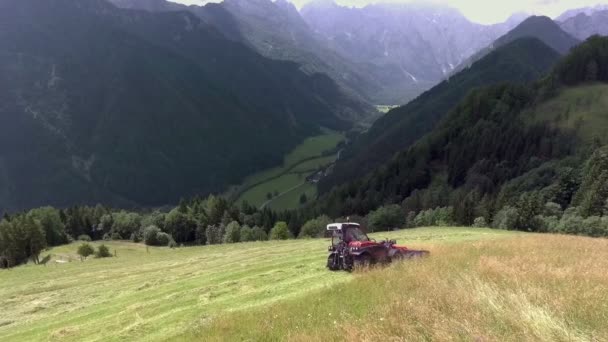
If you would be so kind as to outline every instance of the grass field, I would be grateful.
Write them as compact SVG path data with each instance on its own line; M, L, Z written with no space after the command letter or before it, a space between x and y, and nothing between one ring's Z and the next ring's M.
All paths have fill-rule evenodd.
M343 134L331 131L326 131L321 135L308 138L287 155L282 166L257 173L247 178L240 188L244 190L238 197L239 202L244 200L258 207L266 203L271 208L277 210L298 208L300 196L304 193L310 198L316 197L316 187L311 184L306 184L306 177L312 174L320 168L328 165L334 162L338 154L323 156L323 152L334 149L338 143L344 139ZM283 195L268 202L267 193Z
M432 256L425 260L400 263L386 269L377 269L356 274L345 284L322 289L306 295L267 306L224 314L203 324L197 329L179 336L176 340L233 341L241 340L288 341L608 341L608 240L562 236L521 235L499 240L489 240L452 244L432 244Z
M329 299L326 313L320 305L326 302L325 296L339 288L347 290L353 296L364 276L330 272L325 269L327 239L276 242L265 242L172 249L146 247L138 244L114 242L109 243L111 251L116 251L118 257L107 259L93 259L80 262L75 254L77 244L59 247L50 251L54 259L73 260L69 263L59 264L52 262L47 266L28 265L0 273L0 341L27 341L54 340L69 341L164 340L172 338L180 340L237 340L250 328L257 332L256 338L266 339L254 325L276 322L278 330L267 337L278 336L285 337L302 333L301 327L310 327L313 321L307 320L308 311L293 314L304 319L302 326L285 327L291 317L257 316L260 311L266 315L275 308L282 315L297 307L302 300L312 303L312 314L337 314L319 325L319 329L332 329L334 320L348 318L337 313L339 298ZM483 229L433 228L375 234L376 238L390 237L412 246L431 249L432 259L392 270L391 282L412 284L413 273L408 268L419 269L428 263L442 265L441 271L454 259L456 268L462 266L462 252L454 256L448 255L449 247L479 256L480 251L476 241L513 237L513 233ZM365 297L378 298L377 290L357 294L360 299L352 303L364 316L369 301ZM244 322L242 326L231 320L233 316ZM366 281L378 281L375 276ZM448 281L459 282L459 277ZM505 248L496 248L501 254ZM225 328L227 335L222 337Z

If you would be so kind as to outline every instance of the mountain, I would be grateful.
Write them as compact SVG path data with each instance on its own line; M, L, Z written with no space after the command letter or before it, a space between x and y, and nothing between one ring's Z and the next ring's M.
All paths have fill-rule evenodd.
M399 104L407 102L444 79L459 64L519 23L520 16L515 16L505 24L489 26L480 25L471 22L455 9L437 5L416 3L402 4L374 4L361 8L339 6L332 1L323 0L310 2L301 9L302 17L314 31L322 36L330 47L345 58L354 62L366 74L372 75L382 85L371 96L373 102L379 104Z
M340 90L364 111L346 111L342 113L346 119L357 122L376 113L375 109L369 104L368 92L380 86L371 78L360 73L354 65L331 50L306 24L293 4L284 0L275 1L267 0L226 0L220 3L209 3L203 6L188 6L178 5L162 0L112 0L113 3L122 8L133 8L156 12L186 10L196 15L205 22L215 27L229 39L245 44L262 55L272 59L297 62L304 72L309 74L320 73L328 75L340 86Z
M601 35L603 36L608 35L608 10L604 10L602 11L595 11L589 14L581 13L564 21L560 22L560 26L562 29L578 39L584 40L593 35Z
M525 37L536 37L553 49L561 54L566 54L574 46L581 42L561 29L558 24L549 18L544 16L531 16L522 22L515 28L499 38L494 42L485 48L480 50L463 63L456 68L456 72L468 67L474 62L478 60L496 48L504 45L517 39Z
M608 123L605 108L608 103L608 38L594 37L574 48L571 53L560 61L546 78L526 85L506 84L488 86L474 90L456 106L435 129L408 149L403 149L389 161L365 177L336 188L319 200L315 209L330 216L363 215L383 204L400 204L402 209L413 214L407 217L419 219L415 214L422 211L438 220L470 225L476 217L484 217L486 222L493 221L498 227L538 231L545 229L572 229L573 222L557 225L565 208L564 217L578 215L599 220L604 211L608 193L606 183L608 176L608 139L604 133ZM440 212L432 209L443 207ZM595 229L589 225L588 231Z
M563 22L569 19L577 16L580 14L591 15L596 12L608 10L608 5L602 4L597 4L599 5L579 8L568 10L556 18L554 19L558 22Z
M536 38L521 38L496 49L470 67L441 83L404 106L394 109L374 123L370 130L357 138L342 154L332 173L321 182L321 190L326 191L333 186L362 176L389 160L397 152L406 149L429 131L466 95L476 87L503 82L525 82L537 79L549 71L559 57L558 53Z
M305 74L296 63L268 60L242 44L227 39L217 30L189 12L153 12L119 9L104 0L24 0L0 1L0 86L6 90L0 93L0 206L4 211L43 205L69 206L75 203L103 203L120 206L154 206L174 202L183 196L221 191L229 184L236 183L249 174L281 162L284 154L306 137L318 132L319 126L348 130L351 124L342 119L344 110L359 110L326 75Z

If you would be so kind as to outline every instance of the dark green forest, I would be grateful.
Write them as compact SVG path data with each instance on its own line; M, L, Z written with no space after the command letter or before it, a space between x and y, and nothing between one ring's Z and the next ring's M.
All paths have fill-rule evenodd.
M320 126L340 130L348 129L352 124L348 118L368 116L365 108L342 92L332 80L323 74L305 74L296 63L271 60L263 57L245 45L228 39L213 27L189 12L156 13L118 9L106 1L80 0L16 1L0 1L0 99L0 209L20 210L48 204L60 207L82 204L94 205L99 202L118 207L159 206L176 203L180 198L223 191L253 173L280 164L284 155L307 137L317 133Z
M478 87L503 82L525 83L535 80L544 75L553 67L559 58L559 54L540 40L533 38L523 38L512 42L495 50L468 68L441 83L404 106L394 109L374 123L369 131L353 139L353 143L345 150L333 173L321 181L320 189L323 193L335 186L364 175L390 160L398 152L407 148L433 129L442 118L472 90Z
M391 161L367 176L338 187L320 198L311 211L322 212L334 217L352 214L364 215L382 206L398 205L407 221L405 225L451 224L468 225L490 223L497 228L575 233L595 236L608 234L608 191L606 187L608 174L606 159L608 148L602 124L608 120L607 108L599 106L593 117L577 117L576 107L582 105L590 108L599 105L602 97L590 94L588 98L570 99L571 103L559 113L549 113L552 119L548 121L543 118L543 104L563 97L573 88L608 83L608 38L592 37L560 61L549 75L529 85L502 84L477 89L472 92L450 112L434 130L411 147L395 156ZM568 120L576 121L571 127L563 123Z

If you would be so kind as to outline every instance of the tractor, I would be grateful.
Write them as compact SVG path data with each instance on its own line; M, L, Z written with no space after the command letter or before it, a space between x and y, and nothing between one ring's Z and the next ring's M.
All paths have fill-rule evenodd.
M374 239L370 239L362 230L358 223L333 223L328 225L327 229L332 235L332 243L328 248L329 254L327 262L327 268L332 271L344 270L351 271L355 269L364 268L377 264L388 264L393 261L407 259L422 257L429 255L429 251L419 250L411 250L404 246L397 245L395 240L386 240L378 242Z

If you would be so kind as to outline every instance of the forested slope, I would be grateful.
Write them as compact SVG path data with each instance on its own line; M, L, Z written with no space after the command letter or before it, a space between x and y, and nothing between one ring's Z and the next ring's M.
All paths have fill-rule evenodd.
M497 49L470 67L441 83L406 105L392 110L383 117L376 121L370 130L354 140L352 144L344 152L331 175L321 182L321 191L326 191L333 186L364 175L391 158L395 153L408 147L431 130L463 97L473 89L480 86L504 82L527 82L538 78L547 73L559 58L559 54L537 39L525 38L513 42Z
M59 206L102 203L118 206L151 206L178 202L180 197L223 191L227 185L237 183L251 173L280 163L284 154L308 136L316 134L320 126L345 130L352 124L342 119L362 108L341 93L335 83L325 75L303 73L295 63L268 60L241 44L227 39L215 29L188 12L155 13L120 9L103 0L70 1L66 0L32 1L9 0L0 3L0 85L5 91L0 94L0 209L11 210L49 204Z
M443 207L454 222L469 225L478 217L501 228L536 230L565 230L569 232L585 229L588 234L601 225L608 193L606 189L608 170L605 128L608 123L608 115L605 110L608 82L608 38L592 37L559 62L551 74L541 81L525 85L508 84L485 87L472 92L445 118L439 126L409 149L403 150L388 163L368 176L335 189L320 200L317 209L334 216L346 214L365 214L383 204L397 203L412 219L420 211ZM581 224L576 224L565 220L580 220ZM582 224L585 218L593 221Z

